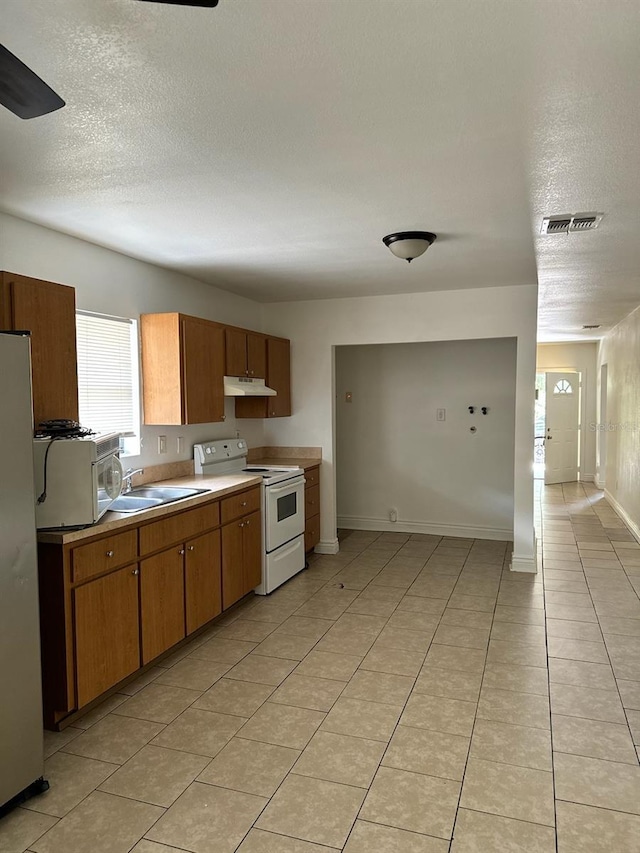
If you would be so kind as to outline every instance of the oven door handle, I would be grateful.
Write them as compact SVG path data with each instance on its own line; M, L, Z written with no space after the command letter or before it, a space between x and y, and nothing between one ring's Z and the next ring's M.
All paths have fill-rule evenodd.
M306 480L302 477L288 482L281 486L276 487L272 486L267 487L269 491L269 494L276 494L285 491L290 491L291 489L305 484Z

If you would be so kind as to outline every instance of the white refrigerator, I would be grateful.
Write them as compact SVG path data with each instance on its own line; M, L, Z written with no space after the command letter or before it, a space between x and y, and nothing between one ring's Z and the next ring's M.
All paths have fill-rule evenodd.
M31 381L30 339L28 333L0 333L0 815L7 803L22 794L28 795L47 789L47 783L43 781L43 738L38 590L33 464L33 427Z

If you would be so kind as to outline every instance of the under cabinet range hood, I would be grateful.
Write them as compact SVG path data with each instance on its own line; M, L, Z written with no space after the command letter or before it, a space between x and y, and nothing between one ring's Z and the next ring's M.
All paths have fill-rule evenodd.
M264 379L244 377L236 377L224 376L224 396L230 396L234 397L241 396L257 396L264 397L277 396L277 392L274 389L267 387Z

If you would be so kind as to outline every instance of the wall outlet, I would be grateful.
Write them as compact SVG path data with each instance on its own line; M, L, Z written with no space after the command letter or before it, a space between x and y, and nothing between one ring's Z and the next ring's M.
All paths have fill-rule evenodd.
M398 513L396 509L392 507L389 511L389 520L394 523L397 522L398 518Z
M184 445L185 445L183 436L178 436L176 445L177 453L183 453L184 451Z
M437 421L442 422L446 421L446 409L442 408L438 408L440 409L437 409Z
M158 453L163 454L167 453L167 439L166 435L158 435Z

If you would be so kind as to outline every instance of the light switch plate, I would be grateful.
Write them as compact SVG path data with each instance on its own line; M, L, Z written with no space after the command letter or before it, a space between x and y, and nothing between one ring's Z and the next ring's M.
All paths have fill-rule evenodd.
M446 409L442 408L438 408L440 409L437 409L437 421L442 422L446 421Z

